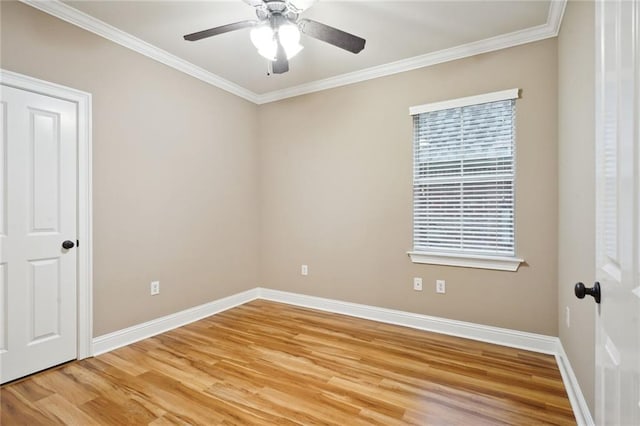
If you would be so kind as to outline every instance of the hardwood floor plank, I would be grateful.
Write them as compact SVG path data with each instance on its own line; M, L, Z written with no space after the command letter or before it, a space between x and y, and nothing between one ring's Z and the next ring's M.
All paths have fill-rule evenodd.
M15 383L12 388L13 391L19 394L27 400L31 402L35 402L50 395L54 394L54 392L41 386L32 380L24 380Z
M155 415L145 407L137 401L132 399L128 400L123 404L119 404L107 397L100 396L89 401L81 405L80 409L99 424L104 424L137 425L147 424L156 419Z
M52 371L47 371L42 374L34 375L32 379L36 384L53 393L59 393L60 389L64 389L64 398L74 404L79 405L91 400L98 396L65 374L64 373L64 368L60 368Z
M0 412L0 424L5 425L50 425L63 424L62 422L49 416L38 407L22 397L11 389L2 389L0 392L0 404L2 408Z
M0 418L3 424L53 425L57 424L98 425L334 425L347 426L370 425L574 425L575 421L554 357L475 341L261 300L257 300L188 325L97 357L71 363L0 388Z
M92 426L101 424L98 420L87 415L77 406L71 403L58 394L53 394L36 402L36 406L40 407L50 418L55 418L63 424L72 425Z

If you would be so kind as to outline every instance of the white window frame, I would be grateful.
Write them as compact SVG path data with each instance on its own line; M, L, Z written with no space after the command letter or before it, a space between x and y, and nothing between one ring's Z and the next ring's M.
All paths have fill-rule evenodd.
M443 250L442 252L438 251L411 251L407 252L413 263L429 264L497 270L508 271L517 271L520 265L524 260L518 257L505 256L481 255L462 253L448 252ZM409 113L412 116L428 112L461 107L486 103L519 98L519 89L510 89L501 91L444 101L415 106L409 108Z

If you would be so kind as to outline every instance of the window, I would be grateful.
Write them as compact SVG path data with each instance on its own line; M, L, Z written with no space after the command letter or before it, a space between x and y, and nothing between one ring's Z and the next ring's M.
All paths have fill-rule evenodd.
M522 260L515 258L515 227L514 223L515 179L515 100L518 96L518 89L493 93L410 108L414 123L413 220L413 251L409 253L414 262L476 267L516 271Z

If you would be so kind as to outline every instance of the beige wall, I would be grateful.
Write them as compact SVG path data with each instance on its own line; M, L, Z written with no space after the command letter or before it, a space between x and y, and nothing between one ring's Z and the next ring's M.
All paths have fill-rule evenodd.
M21 4L2 1L2 67L93 93L94 155L94 311L96 336L260 285L274 288L538 333L558 335L557 250L557 41L552 39L258 107L101 38ZM523 89L517 104L517 252L528 261L517 273L411 264L405 252L411 248L411 132L408 106L516 87ZM425 278L425 292L415 293L410 286L414 275ZM435 295L434 280L447 280L447 295ZM150 280L161 280L161 295L148 296ZM302 277L298 272L302 263L310 266L310 276Z
M94 336L100 335L255 287L257 282L258 231L257 190L256 106L97 36L19 3L2 1L1 41L1 67L6 69L90 92L93 96L94 290ZM149 297L149 284L153 279L161 282L161 295Z
M558 40L548 40L258 107L23 4L2 1L0 67L86 91L93 94L94 284L94 335L100 335L261 285L272 288L551 335L560 335L587 400L593 412L594 364L594 304L575 299L572 288L578 279L590 284L594 278L594 141L593 128L594 98L594 3L569 1ZM412 264L405 253L411 248L411 121L408 106L515 87L522 88L522 98L517 101L517 254L528 262L516 273ZM424 277L425 291L419 294L410 289L413 276ZM161 280L162 294L151 298L148 293L150 280ZM447 280L447 295L435 295L434 280ZM299 275L300 264L309 264L309 277ZM571 328L565 325L565 307L571 309Z
M556 39L543 41L261 106L259 112L261 181L261 285L266 287L550 335L558 335L557 251L557 62ZM406 254L412 243L412 122L408 112L409 106L510 88L522 88L522 98L517 101L517 200L516 204L517 254L528 261L517 273L412 264ZM446 279L447 295L437 295L434 290L435 279ZM425 289L422 293L412 291L412 277L423 277ZM300 276L300 264L309 264L309 277Z
M558 45L559 65L559 255L558 283L559 334L583 393L593 414L594 410L595 334L595 305L591 298L580 301L573 295L573 285L580 280L590 287L595 279L595 182L594 114L595 62L594 2L570 1L565 12ZM565 313L567 306L570 310L570 328L565 323Z

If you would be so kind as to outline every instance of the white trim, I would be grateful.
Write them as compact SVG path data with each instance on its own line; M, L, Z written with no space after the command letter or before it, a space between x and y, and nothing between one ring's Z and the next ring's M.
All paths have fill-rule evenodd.
M258 287L221 299L172 314L95 338L93 342L93 351L95 356L176 328L257 299L268 300L371 320L480 341L553 355L557 353L558 338L544 335L442 318L372 306Z
M338 87L464 58L550 38L558 35L567 0L552 0L550 6L546 24L541 25L486 39L370 68L263 94L258 94L253 92L154 46L91 16L77 10L58 0L19 0L24 3L65 21L89 31L217 87L257 104L263 104L301 95Z
M413 106L409 108L410 115L415 115L429 112L462 107L500 101L510 99L517 99L519 96L519 88L505 90L454 99L430 103L417 106Z
M98 355L168 331L188 324L254 300L258 297L258 289L252 289L198 306L194 307L121 330L97 337L93 341L93 351L94 355Z
M83 359L92 356L93 316L93 227L92 158L92 99L89 93L87 99L78 103L79 117L86 117L80 119L78 131L80 140L78 150L78 238L79 244L77 248L78 274L80 281L86 283L79 286L78 300L83 302L78 305L78 317L79 321L78 332L79 337L78 354L78 359Z
M551 0L550 8L549 9L546 23L549 27L550 32L551 31L556 37L559 33L564 14L566 8L567 0Z
M595 423L578 382L567 355L559 338L558 340L555 357L562 377L563 382L577 422L578 426L594 426Z
M498 257L477 255L461 254L450 254L435 252L419 252L411 251L406 253L410 256L412 263L441 265L496 270L509 271L513 272L517 271L521 263L524 263L524 259L513 257Z
M300 85L285 89L258 95L258 104L263 104L301 95L343 86L430 66L500 50L557 36L567 0L552 0L546 24L541 25L442 50L341 75Z
M594 422L582 391L559 338L555 337L484 325L371 306L263 288L258 288L258 298L304 307L392 324L448 335L541 353L554 355L573 411L579 426L593 426Z
M228 92L257 104L258 95L240 86L191 63L151 44L72 7L58 0L19 0L22 2L37 9L98 35L104 38L166 65Z
M78 209L77 238L81 244L77 248L77 286L78 291L77 310L77 358L81 359L91 356L93 306L92 299L92 155L92 98L91 94L71 88L37 79L20 74L0 69L0 84L69 101L77 104L78 121Z
M555 337L478 324L396 310L329 299L270 289L258 288L258 298L268 300L361 318L459 337L548 354L556 354L557 337Z

